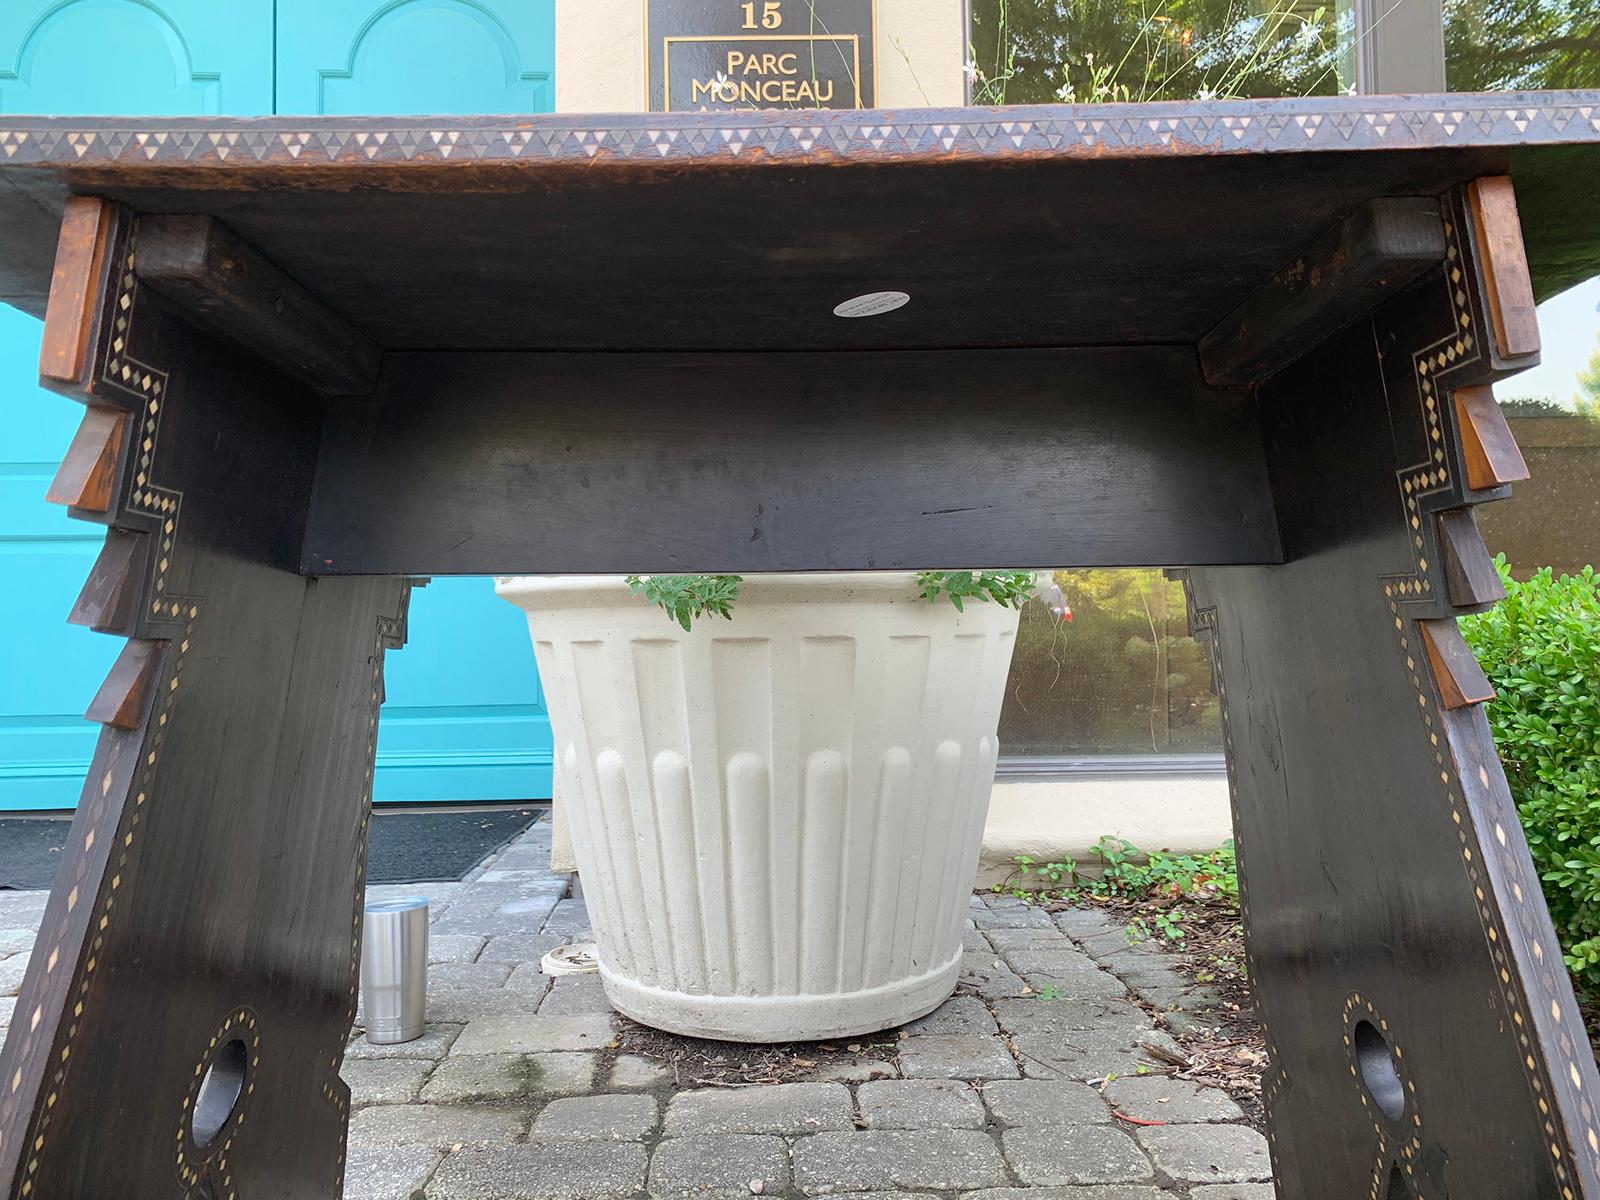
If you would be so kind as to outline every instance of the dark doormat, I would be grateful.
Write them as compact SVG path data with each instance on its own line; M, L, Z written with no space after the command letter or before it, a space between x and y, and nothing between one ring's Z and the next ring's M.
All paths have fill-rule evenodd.
M459 880L495 850L523 832L540 817L542 809L521 806L417 813L400 810L376 810L369 829L368 883L412 883Z
M541 816L541 808L516 806L423 812L377 810L369 827L368 882L376 884L452 881L461 879L483 859L528 828ZM71 818L0 818L0 890L50 888L71 826Z
M21 818L17 819L0 819L0 889L43 889L51 886L70 827L70 819Z

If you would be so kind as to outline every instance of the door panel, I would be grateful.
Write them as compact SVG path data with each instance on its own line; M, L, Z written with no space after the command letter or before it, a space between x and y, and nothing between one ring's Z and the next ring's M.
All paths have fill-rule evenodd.
M544 113L553 109L554 0L400 0L380 5L364 0L279 0L278 109L280 113L366 114Z
M387 660L374 795L379 802L443 802L551 797L552 740L525 620L519 611L497 599L487 578L439 579L412 595L407 647ZM277 93L280 114L451 114L544 112L553 109L554 0L278 0Z
M98 552L102 530L44 502L44 494L83 413L81 405L37 388L40 326L35 319L0 304L0 464L0 612L11 635L0 644L0 810L72 808L75 804L100 729L81 717L123 643L68 624L64 620ZM273 0L48 0L0 0L0 113L188 115L268 113L272 105Z
M272 112L272 0L160 0L159 4L142 0L7 0L0 4L0 112L53 114L250 115Z

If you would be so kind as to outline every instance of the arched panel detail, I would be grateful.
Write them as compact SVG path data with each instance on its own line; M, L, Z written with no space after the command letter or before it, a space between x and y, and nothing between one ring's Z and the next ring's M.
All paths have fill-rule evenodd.
M407 50L408 32L402 27L421 15L465 17L486 39L485 43L500 60L500 90L510 103L495 103L492 89L476 83L477 72L462 72L458 65L475 49L462 38L441 39L419 38L415 44L429 46L434 88L412 76L406 82L418 95L430 97L421 111L513 110L541 111L549 108L549 69L525 69L524 54L513 31L494 11L475 0L392 0L369 15L353 35L342 67L318 70L318 112L389 111L399 107L392 98L386 103L382 90L405 72L389 69L381 57L399 47ZM368 98L365 103L342 103L358 95ZM461 86L470 75L475 85ZM389 38L389 45L377 44Z
M33 59L37 56L39 38L49 27L58 23L69 10L89 8L104 0L62 0L39 15L21 39L13 70L8 73L0 72L0 78L10 77L31 84ZM183 34L168 14L150 0L115 0L121 7L145 9L154 19L150 26L162 35L172 54L172 60L180 78L186 74L196 81L216 81L216 73L197 73L192 70L193 59Z
M546 78L546 73L520 73L520 58L509 30L492 12L472 0L392 0L375 12L364 22L353 40L345 70L321 72L324 78L354 78L363 55L368 54L369 36L381 26L393 24L414 12L427 9L458 12L471 18L485 30L500 51L505 72L505 85L508 89L521 79Z

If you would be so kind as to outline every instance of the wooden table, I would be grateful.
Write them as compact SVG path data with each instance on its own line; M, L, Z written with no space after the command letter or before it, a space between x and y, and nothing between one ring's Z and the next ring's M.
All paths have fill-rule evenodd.
M87 715L105 725L0 1064L0 1172L15 1197L331 1197L339 1189L349 1093L337 1075L356 1000L363 858L383 657L404 638L407 576L431 574L1159 564L1186 567L1194 631L1211 639L1241 858L1250 961L1273 1059L1265 1084L1279 1194L1290 1200L1600 1197L1595 1067L1480 704L1489 693L1454 620L1496 602L1499 587L1472 515L1525 473L1488 385L1538 361L1534 298L1600 269L1600 92L982 110L418 119L14 119L0 131L0 297L46 316L42 378L86 409L50 495L108 535L70 620L129 640ZM911 294L901 310L853 321L832 315L840 300L884 288Z

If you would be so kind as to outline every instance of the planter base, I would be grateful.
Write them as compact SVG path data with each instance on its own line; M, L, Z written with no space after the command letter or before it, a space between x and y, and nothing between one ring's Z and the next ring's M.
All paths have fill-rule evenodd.
M751 1042L809 1041L868 1034L900 1025L930 1013L953 993L959 974L962 956L960 948L948 961L922 975L863 990L821 995L720 996L688 993L647 986L610 973L602 962L600 972L606 996L617 1010L636 1021L675 1034L712 1039Z

